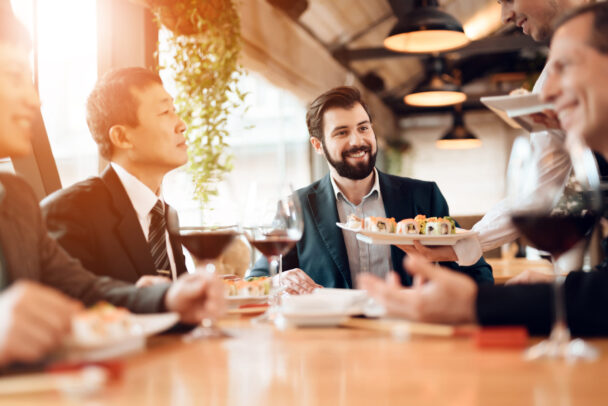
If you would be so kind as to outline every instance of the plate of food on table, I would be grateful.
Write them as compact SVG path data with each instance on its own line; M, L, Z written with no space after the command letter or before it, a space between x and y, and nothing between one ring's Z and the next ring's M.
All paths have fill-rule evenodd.
M268 307L268 299L271 286L271 278L267 277L241 278L234 276L225 276L223 280L224 284L224 289L226 301L228 302L228 314L252 314L262 312Z
M368 217L362 218L352 214L347 217L346 223L336 223L339 228L357 233L357 239L365 243L385 245L412 245L416 239L424 245L440 246L453 245L461 239L476 235L475 231L461 229L457 227L455 222L450 216L438 217L427 217L423 215L397 221L393 218L375 217Z
M100 302L79 313L72 319L71 334L65 341L63 351L67 359L88 360L92 361L112 358L140 350L144 347L147 337L169 329L179 321L178 313L134 314L123 308L114 306L106 302Z

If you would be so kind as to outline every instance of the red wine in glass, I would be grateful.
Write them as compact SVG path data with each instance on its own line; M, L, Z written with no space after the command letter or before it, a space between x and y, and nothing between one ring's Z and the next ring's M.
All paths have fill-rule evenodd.
M218 228L204 227L182 227L180 228L173 228L173 232L177 231L180 241L188 250L196 260L202 262L197 265L197 269L201 269L210 273L215 273L215 266L212 261L217 259L239 233L235 227L222 227ZM208 338L224 336L224 333L216 327L212 319L206 318L202 320L200 325L184 337L184 340L191 341Z
M277 256L286 254L298 241L297 239L290 238L286 236L269 236L261 239L250 240L250 243L264 255L268 259Z
M199 260L205 260L210 261L219 257L226 248L238 234L235 230L229 230L200 229L193 228L189 229L180 229L180 241L188 250L191 254Z
M540 214L532 212L526 213L516 214L512 216L512 221L516 228L524 235L531 245L540 250L545 251L550 253L554 260L570 249L580 241L588 237L591 233L595 224L597 217L594 213L590 212L583 214Z

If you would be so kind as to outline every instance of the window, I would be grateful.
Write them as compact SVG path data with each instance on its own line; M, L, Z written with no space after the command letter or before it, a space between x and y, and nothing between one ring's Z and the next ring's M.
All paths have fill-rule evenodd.
M34 59L37 63L38 83L44 121L63 187L68 186L88 176L98 174L98 158L96 146L87 128L85 116L86 98L92 89L97 78L97 55L96 0L59 0L51 1L29 0L12 0L12 7L17 16L29 30L32 38L37 44L37 54Z
M233 158L234 167L218 187L219 193L211 204L213 210L205 221L218 224L226 224L227 219L238 219L244 214L249 186L253 181L265 188L276 188L283 184L292 184L294 188L299 188L311 183L310 153L308 135L305 120L306 111L303 103L290 93L271 84L261 76L253 72L249 72L238 81L240 90L248 93L243 108L233 112L228 120L227 129L229 133L228 141ZM168 175L163 184L164 197L180 212L180 219L193 220L200 215L199 204L193 199L193 188L190 175L182 168ZM161 30L159 37L161 41L160 56L161 65L169 65L165 62L171 53L163 43L163 39L167 34ZM160 73L168 91L175 96L175 89L172 83L171 72L165 70Z

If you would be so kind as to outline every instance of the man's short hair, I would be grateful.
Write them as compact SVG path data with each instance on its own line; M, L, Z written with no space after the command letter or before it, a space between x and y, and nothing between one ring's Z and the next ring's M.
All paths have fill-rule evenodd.
M28 32L21 22L17 19L12 10L10 5L10 1L6 1L4 2L0 0L0 42L7 43L25 49L29 51L31 48L31 41Z
M109 129L115 125L123 125L134 127L139 125L137 114L139 103L132 90L141 90L155 83L162 85L162 81L159 75L147 69L139 67L130 67L109 71L98 80L92 92L87 99L86 112L86 118L89 129L97 145L101 156L110 160L112 155L112 144L109 137Z
M361 105L369 116L371 121L371 116L368 107L362 99L359 90L354 87L346 86L334 88L324 93L315 99L310 105L306 115L306 119L309 135L323 141L323 115L326 110L337 107L341 108L350 109L357 103Z
M592 15L593 21L587 43L599 52L604 54L608 54L608 3L604 2L597 2L578 7L568 12L558 19L555 25L553 32L556 32L558 28L575 18L588 13Z

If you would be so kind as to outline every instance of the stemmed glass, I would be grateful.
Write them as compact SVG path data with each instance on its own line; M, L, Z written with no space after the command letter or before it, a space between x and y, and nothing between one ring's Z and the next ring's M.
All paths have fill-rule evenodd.
M526 350L525 357L530 360L547 358L592 359L597 358L597 350L581 339L571 340L565 312L564 277L556 262L562 255L581 242L587 242L602 210L597 167L592 153L577 140L570 140L568 148L572 169L570 173L565 172L560 176L548 176L553 172L545 170L549 167L564 167L563 158L556 154L544 154L541 160L533 155L540 152L533 149L528 139L522 138L517 140L518 153L512 155L508 173L508 197L512 222L533 247L550 253L554 269L554 321L550 338Z
M220 226L192 225L180 226L179 221L174 214L168 217L167 226L169 233L178 238L182 245L185 246L192 256L194 261L196 272L215 273L215 262L232 241L240 234L238 225ZM185 338L186 342L205 338L220 337L224 335L215 325L213 320L209 318L204 318L198 327L191 331ZM200 218L195 220L189 219L187 224L196 223L203 224L204 220Z
M303 231L303 220L299 200L291 187L280 187L274 191L271 186L270 191L255 184L251 188L249 196L247 220L243 228L244 233L252 246L259 250L267 259L269 266L269 275L272 281L271 290L269 301L270 305L269 314L276 313L280 306L280 296L282 292L281 275L282 271L281 256L286 254L301 238Z

